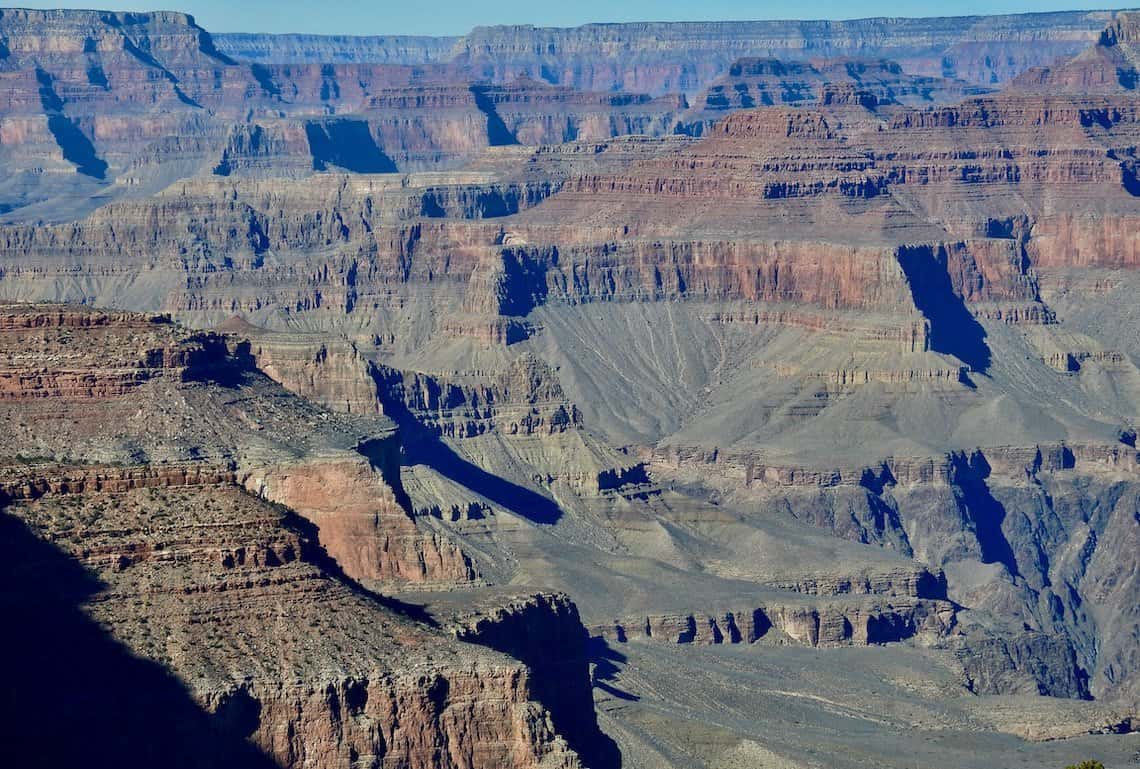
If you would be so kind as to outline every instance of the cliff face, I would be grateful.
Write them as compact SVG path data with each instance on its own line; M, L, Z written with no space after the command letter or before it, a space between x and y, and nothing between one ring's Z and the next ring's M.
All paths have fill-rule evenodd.
M446 61L459 41L458 37L408 36L372 36L236 33L215 33L213 37L217 46L233 57L267 64L388 63L404 65L417 65Z
M363 461L334 462L308 462L268 468L254 473L245 479L245 486L262 497L295 510L318 527L321 544L348 576L354 579L372 581L454 584L468 582L477 577L469 558L453 543L430 533L419 531L389 486Z
M730 111L775 105L840 107L855 106L878 112L889 112L902 105L915 106L958 101L968 96L987 92L985 87L946 77L933 77L911 74L896 62L885 59L845 58L819 59L804 61L756 58L743 58L735 62L694 99L691 108L681 116L679 130L697 136L711 131L714 124Z
M569 29L550 29L525 26L477 28L462 38L424 38L216 35L218 47L233 56L263 62L323 60L420 64L453 61L471 69L478 76L504 81L522 75L585 90L628 90L657 94L673 92L696 93L737 59L746 56L801 60L817 56L886 56L923 75L956 76L977 84L1002 83L1025 69L1076 54L1095 41L1110 15L1102 13L1056 13L987 18L965 17L933 19L867 19L837 22L781 21L598 24Z
M0 470L0 502L6 577L0 604L41 631L5 640L5 649L31 661L55 655L54 630L79 641L85 673L51 688L87 693L66 697L56 722L85 736L85 761L108 764L125 727L146 729L148 708L185 714L185 730L154 728L150 744L178 750L176 766L207 766L220 759L258 765L259 755L279 766L342 766L371 755L375 760L422 767L580 766L534 693L552 691L549 673L519 660L536 652L524 637L510 649L516 659L479 650L414 620L359 584L432 582L452 586L475 578L470 560L445 536L420 531L404 507L398 436L383 418L356 418L355 427L373 426L372 437L345 451L346 421L278 391L218 336L181 330L167 318L48 305L6 306L0 316L0 343L9 351L1 418L10 438ZM568 728L594 722L583 649L575 649L565 675L586 696L555 704ZM43 721L31 718L13 723L12 754L40 766ZM529 619L531 629L569 639L584 633L571 604L564 604L545 632L546 614ZM28 704L41 701L44 682L18 676L5 684L5 696ZM82 387L63 387L23 372L65 360ZM182 442L187 458L177 463L147 457ZM122 371L135 371L130 387L111 387ZM116 418L121 409L137 412L142 421ZM164 421L179 425L177 439L166 433ZM42 409L52 421L33 418Z
M1137 689L1136 432L1140 417L1137 323L1137 93L1131 84L1136 19L1114 14L1103 32L1081 31L1086 15L1018 17L983 25L949 20L480 30L461 40L375 42L390 58L370 64L368 40L246 39L266 61L230 61L184 16L0 15L11 41L0 136L18 182L0 234L0 298L82 302L89 307L23 304L0 309L0 430L7 439L2 503L31 528L28 542L54 542L103 580L84 613L188 687L187 722L226 734L219 751L257 745L282 765L521 766L616 762L642 766L815 765L824 749L838 761L972 766L945 737L979 730L981 754L1063 766L1090 742L1027 747L1010 736L1129 731ZM1093 43L1068 62L1026 71L1000 91L967 82L1012 73L1080 37ZM610 90L619 70L626 88L647 91L700 80L704 97L644 96ZM87 139L94 154L63 152L64 120ZM88 61L102 65L108 85L88 81ZM90 52L74 41L105 34Z
M549 710L554 727L591 767L616 767L621 765L621 756L615 744L599 729L593 707L590 665L590 639L580 620L577 609L567 596L541 594L512 600L487 612L461 612L450 620L462 640L504 652L526 663L531 668L533 696Z
M402 54L372 63L321 62L272 64L240 62L219 51L210 35L186 15L7 10L0 18L0 40L6 41L0 79L6 87L0 101L0 155L14 180L0 192L3 215L14 209L38 218L69 219L110 199L152 194L177 179L203 173L297 178L328 170L374 173L456 167L491 145L610 138L624 133L668 133L682 101L620 94L587 94L528 80L489 87L465 69L446 64L428 70L401 65Z
M464 648L393 613L322 568L319 545L293 525L281 511L229 487L207 484L110 493L85 489L50 491L34 500L7 498L3 519L10 545L36 543L29 552L7 552L4 605L46 624L34 624L47 646L35 648L31 638L5 640L31 654L25 661L51 656L50 630L79 625L85 637L105 634L105 640L83 644L76 652L90 661L67 686L103 685L79 697L65 697L57 710L57 721L95 738L83 745L85 760L101 764L125 729L144 728L133 708L174 706L195 714L190 723L206 722L218 741L255 746L277 766L346 765L361 756L421 767L578 766L577 760L553 734L546 713L534 702L529 672L506 658ZM35 594L59 589L59 563L74 563L97 587L73 598L87 605L35 601ZM20 718L26 727L8 748L38 766L40 722ZM211 744L187 744L172 758L177 765L208 765ZM154 686L136 694L161 669L187 683L182 703L172 691ZM20 676L4 685L30 704L44 691ZM109 734L94 735L96 724L125 717ZM120 649L140 656L131 662L119 661ZM158 729L158 744L176 742ZM33 573L49 581L36 585L27 582Z
M373 416L369 438L354 445L335 420L310 438L324 449L300 448L310 440L302 436L316 415L300 404L272 417L257 407L236 411L200 402L217 396L216 388L253 380L265 404L272 398L244 346L232 351L219 335L186 332L164 316L146 316L63 307L5 306L1 345L11 353L1 374L5 419L13 425L11 453L32 457L57 456L136 462L141 458L190 460L213 457L217 473L269 500L289 506L318 526L322 546L351 578L378 581L456 583L475 579L473 565L455 544L432 533L418 530L399 479L400 444L392 422ZM97 475L46 482L49 490L85 489L106 490ZM43 414L62 431L54 436L23 420L35 412ZM134 409L135 414L110 430L101 420ZM138 485L166 485L162 473L148 482L145 467L140 470ZM268 421L276 433L264 441L257 437ZM147 423L153 435L133 434Z
M932 460L895 457L876 467L854 466L823 469L774 465L762 455L696 455L679 447L658 458L672 473L704 465L739 490L739 503L755 507L781 500L799 518L853 540L877 539L887 546L911 552L918 560L946 570L948 597L957 604L1025 625L1025 634L973 626L973 611L957 617L966 630L959 642L971 688L980 692L1049 692L1057 696L1130 697L1133 684L1119 676L1119 661L1133 645L1133 632L1121 632L1116 617L1131 616L1136 581L1127 575L1106 592L1098 571L1109 562L1118 576L1132 574L1133 521L1129 521L1136 491L1137 452L1123 445L1055 445L1020 448L994 447ZM859 525L833 514L849 491L870 496L863 504L891 514ZM971 571L981 564L990 564L988 575ZM767 626L780 627L780 620L770 619ZM916 593L929 596L930 585Z
M5 55L0 74L0 155L17 180L2 191L1 206L28 218L68 219L111 199L155 192L174 180L203 172L297 177L332 169L371 173L458 167L489 146L607 139L621 134L704 133L724 110L768 103L884 104L941 101L971 92L966 82L988 85L1078 51L1095 39L1109 15L1053 14L1007 17L978 24L976 19L908 20L875 19L834 24L779 22L592 26L576 29L486 28L459 39L212 36L184 13L125 14L11 9L0 18ZM799 73L777 79L758 71L755 57L776 57L773 67ZM694 111L680 94L702 92ZM900 64L875 63L876 56L896 58Z

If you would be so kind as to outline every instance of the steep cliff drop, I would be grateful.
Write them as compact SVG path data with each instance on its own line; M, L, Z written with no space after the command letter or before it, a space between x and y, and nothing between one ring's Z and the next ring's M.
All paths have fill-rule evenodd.
M536 696L551 689L546 672L447 635L403 605L363 587L360 581L471 580L470 563L456 546L419 533L382 477L392 469L391 424L375 418L372 426L388 432L359 453L336 446L348 433L341 419L281 391L216 336L183 331L166 318L45 305L0 307L0 341L7 363L0 375L0 416L10 440L0 468L0 541L5 561L0 603L22 632L5 634L4 654L22 662L4 684L6 751L23 766L54 766L71 761L93 766L341 766L364 760L426 767L580 766ZM589 698L560 707L559 721L593 720ZM588 672L581 666L568 671L588 693ZM51 738L62 728L72 736L64 742Z
M116 753L116 723L138 722L190 765L271 763L287 767L888 767L1067 766L1094 755L1112 767L1132 760L1140 683L1140 373L1137 16L1119 11L960 19L482 28L460 38L213 37L185 15L2 10L0 24L0 164L0 298L20 303L0 308L0 547L6 555L0 600L29 632L4 636L17 660L11 739L35 766ZM80 737L52 752L49 712ZM154 722L169 709L185 730Z

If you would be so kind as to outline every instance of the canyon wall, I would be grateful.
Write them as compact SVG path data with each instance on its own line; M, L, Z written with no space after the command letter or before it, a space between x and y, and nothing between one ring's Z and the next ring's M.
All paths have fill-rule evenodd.
M446 40L403 38L213 37L182 14L2 11L0 161L13 172L0 189L0 299L0 373L4 523L44 559L98 578L64 613L80 628L150 661L184 692L171 700L225 752L256 748L281 765L600 766L727 765L748 729L694 716L691 702L658 705L671 675L692 677L692 703L788 697L762 716L928 732L982 731L1000 753L989 707L1029 732L1063 710L1056 734L1084 734L1108 724L1090 697L1126 712L1137 696L1136 529L1140 370L1136 356L1137 19L1129 14L1051 14L992 19L482 29ZM798 729L757 742L799 767L819 763ZM898 767L897 738L874 734L866 759ZM873 690L907 691L887 715Z
M1110 16L1106 13L1073 12L985 18L969 17L920 19L864 19L838 22L784 21L598 24L566 29L510 26L478 28L459 38L325 37L298 35L216 35L217 46L231 56L267 63L321 61L388 62L423 64L451 61L467 67L478 76L506 80L523 75L586 90L628 90L651 93L696 92L740 57L753 56L794 59L846 56L883 56L897 60L916 74L956 76L978 84L1003 82L1026 68L1075 55L1095 41Z

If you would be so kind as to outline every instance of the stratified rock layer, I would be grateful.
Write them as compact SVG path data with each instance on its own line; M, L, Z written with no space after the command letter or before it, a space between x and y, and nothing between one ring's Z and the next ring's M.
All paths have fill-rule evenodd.
M345 766L362 758L414 767L578 766L577 760L553 734L546 713L532 701L529 672L509 659L459 645L403 618L322 569L319 546L290 523L284 511L244 494L236 487L208 483L122 491L50 490L34 499L6 498L3 518L7 578L2 600L11 617L33 620L22 639L6 638L7 651L22 650L25 667L40 659L49 670L54 631L82 629L81 637L106 633L102 641L85 640L70 656L84 661L74 679L55 683L55 728L72 728L85 762L108 765L115 743L147 728L136 706L195 712L190 724L207 723L219 744L252 744L279 766ZM210 751L225 751L169 729L136 734L145 754L159 760L163 748L179 750L167 758L179 766L211 765ZM42 720L18 718L6 748L32 766L44 752ZM19 674L4 686L29 707L44 696L43 682ZM187 683L186 701L153 682L159 668ZM97 588L76 595L62 576L69 571L86 573ZM105 720L117 721L110 735L95 732ZM118 661L124 650L140 656L132 662ZM53 762L73 750L51 751ZM100 691L84 691L98 681ZM71 688L80 696L61 696Z
M303 732L259 732L243 694L210 706L285 760L329 767L369 761L383 742L422 763L571 761L555 732L594 769L622 761L632 766L814 765L1065 765L1093 750L1123 751L1137 696L1137 425L1140 421L1137 129L1136 17L1126 14L1015 17L965 29L957 20L480 30L461 40L375 42L386 60L367 64L368 40L242 39L262 62L229 61L185 16L18 12L0 18L13 40L2 137L15 170L0 235L0 296L16 300L72 300L119 311L29 304L0 311L0 417L13 454L4 492L58 540L90 539L92 568L135 573L182 540L151 518L121 553L101 538L102 496L140 498L140 515L183 493L206 515L208 493L284 516L264 545L222 537L216 568L315 568L362 603L315 595L337 621L311 645L348 672L298 676L303 695L248 688L268 720ZM399 629L472 665L419 666L409 644L380 675L354 660L344 618L376 604ZM361 726L376 701L411 715L413 730ZM419 618L523 662L465 649L408 618ZM250 667L278 665L267 646L249 641ZM1043 60L1077 40L1088 49L1066 61ZM93 498L69 519L60 498ZM600 38L638 56L598 53ZM108 598L108 615L139 616ZM113 114L121 129L88 130ZM94 53L74 42L103 34ZM498 659L514 674L482 673ZM741 43L740 29L771 32Z
M886 56L921 74L959 77L978 84L1002 82L1031 66L1048 64L1057 58L1075 55L1094 41L1110 16L1104 13L1059 13L998 17L969 17L918 19L875 18L844 21L760 21L600 24L564 29L517 26L481 27L460 38L325 37L298 35L216 35L217 46L233 56L266 63L325 61L392 62L421 65L448 62L486 77L509 80L521 74L586 90L632 90L654 93L695 92L737 59L745 56L796 59L843 56Z

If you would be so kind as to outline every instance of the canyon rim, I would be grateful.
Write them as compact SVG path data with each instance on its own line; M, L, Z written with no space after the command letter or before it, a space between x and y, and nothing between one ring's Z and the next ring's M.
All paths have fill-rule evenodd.
M210 31L188 13L0 8L0 709L0 766L318 769L1062 768L1092 758L1113 769L1140 765L1140 17L1127 9L943 18L484 26L455 36L278 34Z

